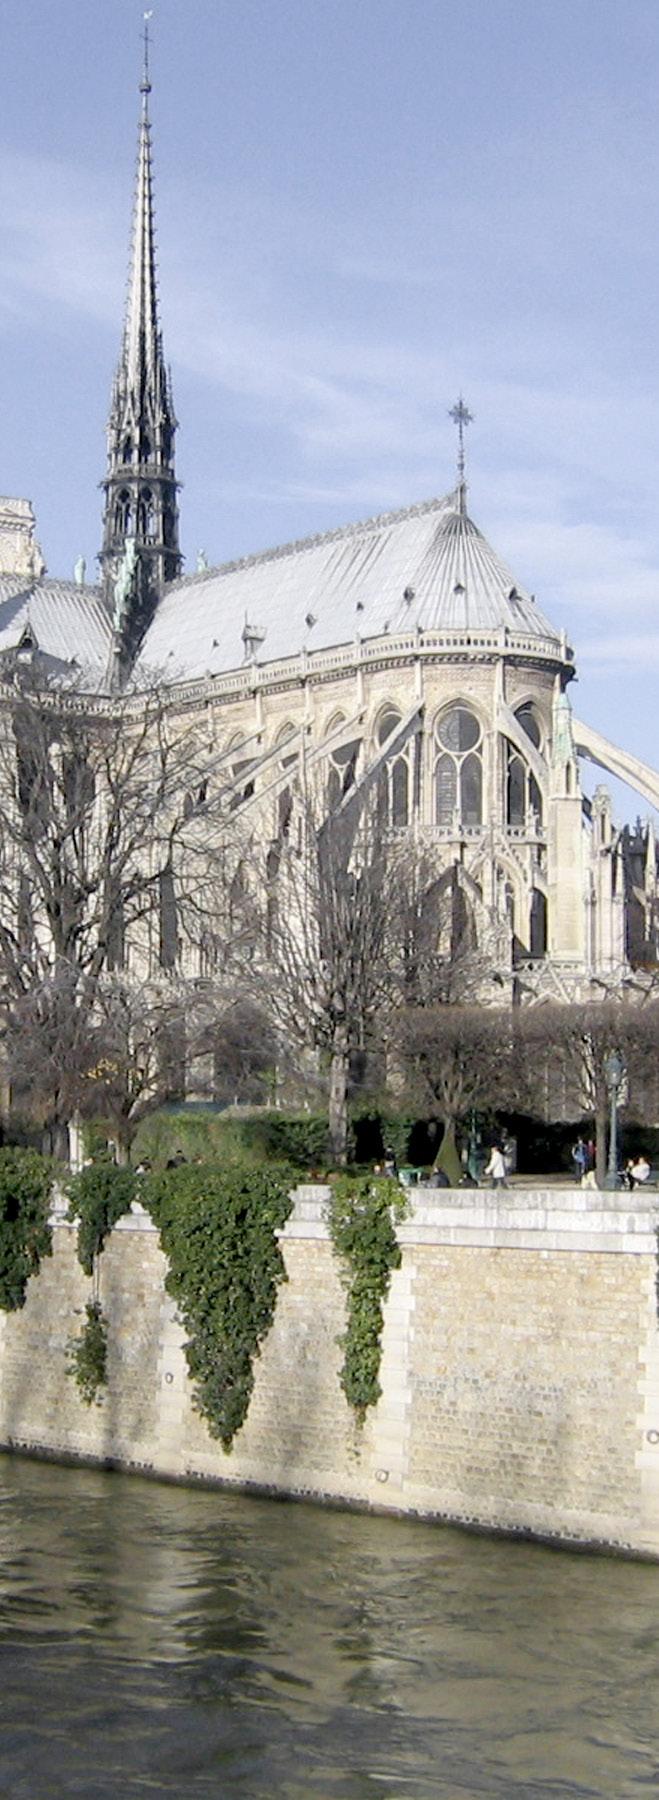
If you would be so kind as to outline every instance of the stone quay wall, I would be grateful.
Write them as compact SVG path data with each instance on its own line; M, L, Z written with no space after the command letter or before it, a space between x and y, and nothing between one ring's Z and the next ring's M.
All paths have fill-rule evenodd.
M572 1190L514 1192L418 1190L400 1236L403 1255L385 1308L381 1399L359 1428L338 1385L346 1300L324 1219L325 1189L298 1188L293 1213L282 1236L288 1279L279 1291L275 1321L256 1363L256 1382L248 1417L227 1456L192 1407L180 1323L164 1288L166 1265L149 1217L137 1208L114 1230L101 1259L101 1301L109 1322L109 1384L101 1404L86 1407L66 1370L67 1342L80 1328L92 1287L76 1260L74 1227L55 1214L53 1255L31 1281L23 1311L0 1315L0 1446L115 1465L180 1479L209 1481L367 1506L659 1556L659 1335L657 1327L655 1198Z

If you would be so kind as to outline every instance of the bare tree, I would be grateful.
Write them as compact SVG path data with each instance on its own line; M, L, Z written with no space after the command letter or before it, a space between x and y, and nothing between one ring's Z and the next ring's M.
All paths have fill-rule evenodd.
M2 1039L6 1077L11 1087L13 1109L44 1130L44 1149L63 1159L68 1155L68 1124L78 1105L86 1074L94 1059L94 1036L91 1021L91 987L80 979L80 974L61 961L57 968L39 975L22 990L5 987L2 1006Z
M317 1077L317 1058L324 1060L329 1092L329 1134L331 1153L338 1162L346 1160L347 1103L351 1058L369 1047L375 1028L392 1005L394 990L391 954L392 921L398 905L400 873L396 850L380 827L376 807L368 802L349 815L341 810L324 818L319 804L299 804L300 835L293 844L287 836L269 855L266 881L260 884L253 868L246 874L253 928L245 933L241 968L244 992L267 1011L280 1044L297 1054L299 1067L307 1082Z
M227 826L227 809L211 751L195 720L174 710L157 687L109 699L82 693L73 685L61 688L31 669L17 671L0 692L0 1017L9 1068L24 1091L30 1084L42 1099L49 1088L59 1140L87 1052L97 1061L92 1040L100 1027L104 998L99 985L110 972L129 972L138 981L158 971L163 978L185 967L197 974L199 948L226 884L227 841L236 837L236 825ZM61 1082L42 1079L41 1061L60 1066ZM136 1040L144 1036L142 1014Z
M517 1067L521 1102L549 1120L587 1114L594 1119L598 1184L604 1182L607 1158L607 1130L610 1100L606 1062L615 1051L623 1063L625 1104L632 1115L653 1123L656 1113L659 1046L659 1005L653 1000L642 1006L621 1000L597 1004L534 1007L518 1015L516 1024L518 1051Z
M155 1108L182 1095L185 1079L185 1062L190 1016L189 998L185 985L154 980L142 983L117 974L101 975L95 987L90 1022L90 1052L86 1066L76 1084L76 1106L82 1118L100 1120L112 1131L118 1163L126 1163L139 1123Z
M285 1079L287 1067L285 1048L279 1041L266 1011L248 998L228 997L220 992L209 1016L206 1005L207 1023L200 1019L196 1037L195 1054L209 1063L206 1092L214 1099L228 1103L255 1104L271 1098Z
M479 940L475 918L463 885L462 870L455 864L438 874L435 856L411 841L398 851L390 937L390 957L394 981L400 1003L409 1007L468 1006L478 1000L500 1003L509 970L498 967L493 945L484 946Z
M504 1108L510 1104L513 1063L513 1023L511 1012L476 1006L440 1005L405 1009L397 1019L401 1060L411 1092L423 1107L431 1107L443 1123L446 1138L453 1139L457 1123L473 1109Z
M398 1062L397 1017L400 1007L469 999L491 979L456 872L438 874L436 858L413 842L388 831L377 785L343 792L328 812L327 795L300 784L288 804L277 840L267 848L256 834L242 869L245 926L242 935L241 979L244 992L269 1012L280 1046L297 1049L300 1071L307 1082L318 1077L318 1058L327 1080L330 1150L336 1161L346 1160L347 1106L351 1071L368 1053L379 1052L394 1072Z

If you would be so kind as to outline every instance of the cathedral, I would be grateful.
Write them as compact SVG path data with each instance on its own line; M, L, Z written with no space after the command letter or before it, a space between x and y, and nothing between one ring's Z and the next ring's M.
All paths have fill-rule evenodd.
M111 707L114 695L143 680L161 682L172 708L199 715L237 804L260 810L262 833L275 849L287 829L289 798L301 766L314 769L329 809L348 791L378 779L391 834L412 835L460 903L460 918L508 996L520 1002L601 997L650 984L658 955L657 854L652 826L616 829L605 785L588 801L579 778L583 757L627 782L650 808L659 808L659 775L582 723L572 714L568 689L575 672L573 649L483 536L468 511L463 442L470 415L461 399L453 409L459 449L455 484L448 494L226 564L182 573L175 451L177 421L161 330L156 278L148 42L143 73L130 281L121 349L111 396L98 583L89 583L81 561L71 582L46 575L31 505L26 499L0 499L0 664L29 658L55 678L72 674Z

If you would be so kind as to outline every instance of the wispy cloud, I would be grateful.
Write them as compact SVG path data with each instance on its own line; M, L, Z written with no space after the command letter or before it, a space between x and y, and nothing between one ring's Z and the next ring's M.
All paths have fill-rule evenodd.
M464 379L477 420L471 447L474 511L523 582L535 590L544 609L579 638L582 658L596 665L633 660L632 642L654 661L656 637L641 628L657 616L659 547L654 478L659 442L659 407L653 397L639 392L630 408L626 389L608 373L589 388L574 378L583 361L579 336L555 321L521 319L514 330L505 309L484 334L463 329L446 350L424 314L401 326L411 289L446 288L456 244L442 242L442 262L409 258L406 232L393 219L386 260L348 224L328 230L316 218L261 192L200 190L194 202L176 186L166 195L167 249L164 271L167 350L178 371L239 404L242 417L281 441L282 454L276 475L264 481L263 471L224 482L224 499L266 500L270 507L344 507L347 516L408 502L452 485L454 449L445 411ZM118 336L127 240L126 195L120 201L113 181L62 162L4 156L0 161L4 256L0 271L0 332L26 319L69 326L72 312ZM362 291L380 283L401 300L373 313ZM623 616L634 625L634 639L604 630ZM472 232L483 225L483 206L464 203ZM349 286L352 304L337 304L336 282ZM610 518L602 522L602 493L610 496ZM621 469L635 470L626 487ZM628 523L633 493L634 529Z
M639 631L612 633L597 636L584 644L582 658L583 666L595 669L607 669L625 666L632 669L643 670L643 674L659 669L659 632L650 630L645 632Z
M3 256L0 265L0 306L13 316L19 307L25 308L25 300L79 314L104 322L117 318L117 297L121 293L119 224L109 183L87 175L84 170L52 159L0 155L0 205L3 221Z

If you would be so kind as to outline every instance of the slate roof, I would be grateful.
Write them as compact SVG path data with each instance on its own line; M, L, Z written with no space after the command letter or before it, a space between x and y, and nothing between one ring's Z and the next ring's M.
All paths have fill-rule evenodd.
M508 629L559 642L559 635L461 508L459 492L345 527L179 580L168 587L145 639L140 662L173 678L195 679L236 669L246 661L246 636L249 631L259 663L268 663L307 650L324 649L389 632L393 635L419 627L424 630Z
M240 668L252 654L263 664L296 655L303 649L326 649L389 632L393 636L420 627L423 631L508 630L560 643L560 637L462 509L457 493L316 536L176 581L166 589L145 640L137 668L156 670L171 681L202 678ZM0 575L0 655L18 646L28 624L43 656L63 666L74 662L95 688L105 683L112 644L112 619L99 587L43 578L32 583L19 576Z
M101 681L107 668L112 636L112 622L99 588L45 578L31 583L23 577L0 574L0 655L18 647L28 625L43 656L58 663L70 665L74 661L81 671L90 675L95 686Z

